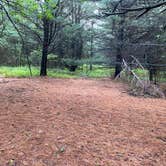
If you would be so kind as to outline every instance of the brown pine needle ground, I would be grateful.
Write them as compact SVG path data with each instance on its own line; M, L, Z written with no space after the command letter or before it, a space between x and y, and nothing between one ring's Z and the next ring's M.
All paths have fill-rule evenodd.
M139 98L130 96L126 93L126 87L120 83L116 83L110 80L70 79L43 79L36 78L32 79L4 79L0 83L0 166L12 165L21 166L97 166L166 166L166 100L162 99Z

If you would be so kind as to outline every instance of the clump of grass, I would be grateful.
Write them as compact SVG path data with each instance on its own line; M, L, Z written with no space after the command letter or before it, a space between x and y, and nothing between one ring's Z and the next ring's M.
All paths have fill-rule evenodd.
M5 77L29 77L30 75L30 73L28 67L10 67L2 66L4 67L0 67L0 75L4 76ZM39 71L38 68L34 67L32 67L33 76L35 76L39 75Z
M48 75L49 77L58 78L77 78L77 74L76 76L75 73L67 71L66 69L62 70L63 69L48 69Z
M93 65L93 70L89 70L89 64L88 66L84 65L82 69L83 70L79 69L76 71L76 75L80 76L78 77L82 77L97 78L102 78L109 77L113 76L115 70L111 68L107 68L103 66L99 65Z
M137 75L142 76L144 76L148 74L148 70L136 69L134 69L134 71Z
M97 69L97 68L93 70L88 73L88 77L95 78L107 77L111 77L113 74L114 70L113 69L105 68L101 68Z

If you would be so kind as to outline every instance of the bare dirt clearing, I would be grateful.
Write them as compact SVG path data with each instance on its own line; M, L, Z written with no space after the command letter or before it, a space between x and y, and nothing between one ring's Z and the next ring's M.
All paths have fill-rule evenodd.
M130 96L126 93L124 85L107 80L62 79L3 79L0 83L0 166L12 165L21 166L88 166L154 166L166 166L166 100L162 99L158 99L138 98Z

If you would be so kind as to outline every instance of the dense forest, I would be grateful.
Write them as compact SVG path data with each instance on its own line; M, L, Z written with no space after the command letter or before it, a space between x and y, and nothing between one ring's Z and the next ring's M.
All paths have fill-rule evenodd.
M78 68L85 64L89 65L89 70L93 70L93 65L108 66L115 69L114 77L115 77L121 72L122 68L121 66L123 58L131 63L131 56L135 56L148 71L149 69L150 80L153 80L155 75L160 75L162 71L162 77L165 70L166 58L165 50L166 50L166 0L23 0L0 0L0 10L1 14L0 19L0 65L5 66L23 66L28 65L31 71L31 66L40 66L40 76L47 76L47 68L66 68L70 71L74 72Z

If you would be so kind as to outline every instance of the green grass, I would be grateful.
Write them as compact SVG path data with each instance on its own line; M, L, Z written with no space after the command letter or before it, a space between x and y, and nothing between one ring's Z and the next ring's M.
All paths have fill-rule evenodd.
M149 76L147 75L149 75L148 70L143 70L139 68L137 69L135 69L133 70L137 76L141 77L140 78L144 80L144 79L148 79Z
M94 78L111 77L109 76L113 75L114 70L113 69L103 68L99 68L95 66L94 66L92 71L86 70L85 66L82 71L82 69L78 69L77 71L73 72L71 72L66 69L62 70L63 69L48 69L48 75L49 77L58 78L76 78L85 77ZM28 67L11 67L4 66L0 67L0 75L6 77L16 77L20 78L29 77L30 75ZM35 77L39 76L39 71L41 70L37 67L32 67L32 71L33 77Z
M74 73L69 71L65 69L66 70L58 69L48 69L48 75L49 77L58 78L77 78L77 77Z
M139 75L141 76L142 75L143 76L147 74L148 74L148 70L136 69L134 69L134 72Z
M4 76L5 77L29 77L30 75L28 67L9 67L3 66L1 67L0 68L0 75ZM37 68L33 67L32 69L33 73L33 76L35 76L39 75L39 70Z
M78 78L82 77L93 78L100 78L109 77L113 76L114 72L114 69L104 68L103 66L95 65L94 64L92 72L89 69L89 65L88 68L85 66L83 66L83 69L78 69L74 72L71 72L66 69L48 69L48 76L54 78ZM13 67L1 66L0 69L0 76L9 77L15 77L20 78L29 77L30 75L28 67ZM145 75L146 75L148 71L144 71L140 69L136 69L135 72L140 78L145 79ZM38 67L32 67L33 78L34 77L38 77L40 73L40 68ZM160 82L166 82L166 78L163 71L163 73L161 73Z
M134 71L141 79L145 79L145 77L149 77L149 71L148 70L136 69ZM166 72L162 71L158 72L158 82L166 82Z
M88 77L93 78L109 77L111 77L113 75L114 71L114 69L104 68L98 68L100 69L96 68L92 68L94 69L92 71L84 72L80 72L80 75L82 75L82 74Z

